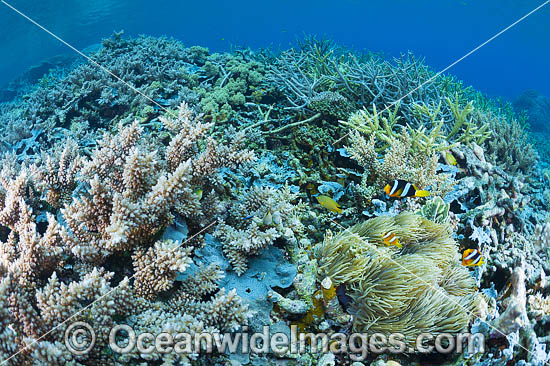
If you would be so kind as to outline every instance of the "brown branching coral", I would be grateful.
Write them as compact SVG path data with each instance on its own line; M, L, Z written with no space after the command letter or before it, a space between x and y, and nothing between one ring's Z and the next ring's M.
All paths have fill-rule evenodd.
M60 235L61 228L52 215L48 215L48 225L44 232L40 234L31 211L22 197L18 204L19 212L6 241L0 243L0 308L5 309L1 315L1 322L10 325L4 333L11 344L3 344L0 348L4 350L8 349L12 351L6 358L19 351L18 355L10 360L8 364L29 365L33 362L46 365L68 362L73 360L73 356L62 343L58 342L68 324L61 323L78 311L86 310L76 316L74 321L92 318L97 321L95 329L105 330L114 324L112 316L126 312L131 303L127 278L119 284L118 290L126 292L121 299L120 292L112 292L106 281L111 279L112 275L96 269L83 277L81 281L71 282L68 286L57 279L56 271L63 271L62 260L68 253ZM104 333L97 338L104 344L108 333ZM85 309L85 304L93 300L97 300L93 305ZM99 354L92 352L87 356L93 359Z
M204 171L213 172L224 162L234 166L253 157L252 153L235 146L225 147L213 140L209 140L210 150L204 148L204 139L188 145L190 153L172 154L173 169L168 168L165 149L156 150L136 121L113 136L106 135L91 158L86 159L70 149L71 143L33 167L33 174L24 168L6 170L1 174L0 217L4 238L0 245L0 309L0 322L5 328L0 334L0 355L5 358L20 351L7 365L80 365L113 364L113 356L104 352L110 330L121 317L134 326L137 332L151 332L154 319L159 319L158 330L200 332L204 331L221 332L233 329L247 321L249 312L234 291L226 292L218 287L218 281L224 275L216 265L200 266L196 275L178 286L173 286L177 275L186 271L192 260L193 247L170 240L158 241L156 237L169 223L176 208L201 213L201 199L193 192L196 182L208 179L192 170L206 164ZM71 354L63 341L64 331L75 321L82 321L91 325L96 333L96 345L89 354L77 356ZM47 224L39 227L28 203L33 188L39 188L46 197L55 197L51 207L67 199L59 222L46 211ZM134 281L109 271L102 267L109 256L124 263L132 251L132 265L135 270ZM131 354L120 359L144 361L154 359L169 362L174 355L155 354L151 356ZM64 160L72 152L81 165L80 169ZM167 302L151 301L162 291ZM214 159L215 152L228 152L223 158ZM178 291L166 291L176 287ZM131 271L131 266L122 269Z
M77 185L76 175L82 166L83 160L78 151L78 146L75 141L68 139L64 144L55 146L52 150L47 153L43 152L41 158L42 164L31 166L32 177L37 187L44 195L44 200L50 204L53 208L58 208L71 201L73 191Z
M19 220L19 215L22 203L24 203L27 193L29 182L29 174L26 169L22 169L18 174L12 172L3 177L0 181L0 225L6 226L13 230L15 225Z
M527 300L529 307L529 312L535 319L539 320L545 317L550 317L550 296L544 297L540 292L533 295L528 296Z
M538 156L533 146L528 140L528 135L524 127L517 120L507 120L499 116L488 113L481 114L477 117L489 126L492 133L491 139L486 142L485 149L485 154L488 160L494 164L498 165L503 169L510 174L515 174L519 172L527 174L532 170L538 159Z
M19 203L20 211L16 222L5 243L0 242L0 262L6 273L6 280L12 290L9 300L11 304L11 310L18 322L14 324L15 328L22 331L28 335L36 335L43 325L39 322L31 321L34 312L32 295L40 278L50 275L59 265L66 250L62 245L60 235L60 227L52 215L48 215L48 225L44 235L39 234L32 214L30 209L22 199Z
M176 118L172 118L168 116L162 116L159 118L165 128L175 134L168 146L166 154L167 166L170 171L174 170L180 162L188 159L198 152L196 144L213 125L213 123L201 123L200 119L203 115L194 116L187 104L183 103L180 107Z
M128 278L124 278L116 287L111 287L110 282L114 274L103 270L94 269L93 271L83 276L82 280L71 282L68 286L60 282L55 273L50 278L45 287L36 293L37 306L40 311L41 316L48 328L53 330L52 339L60 339L65 329L70 323L64 324L60 327L54 328L74 315L74 320L89 321L93 320L94 328L98 336L97 345L107 345L109 331L115 324L114 317L127 314L135 305L135 297ZM83 306L89 302L90 306Z
M138 248L132 258L135 270L135 276L134 287L137 294L147 299L154 299L157 294L171 288L178 272L184 272L189 264L191 263L190 252L193 248L182 248L177 242L171 241L159 241L145 251L144 249Z
M218 281L224 277L224 273L217 264L210 264L205 266L201 264L196 275L189 278L181 284L181 293L184 297L198 300L203 296L213 293L218 289Z
M213 334L237 329L241 325L246 324L250 315L247 305L244 305L233 289L227 293L222 289L215 294L209 301L182 300L172 301L168 304L159 302L150 303L149 307L133 316L130 324L137 335L146 332L156 334L167 332L174 336L178 334L189 334L194 341L196 335L207 332ZM168 353L162 353L154 350L148 354L140 354L136 348L124 357L129 364L132 359L144 359L150 362L161 360L167 365L189 364L189 354L172 352ZM206 348L206 344L201 343L197 349L188 349L199 353Z
M246 323L249 313L234 291L227 292L217 286L223 274L215 265L201 266L193 277L177 286L173 284L178 275L186 271L192 260L193 246L170 240L159 241L157 236L171 223L174 214L184 215L191 222L195 217L212 216L218 212L215 192L209 184L215 181L213 177L219 167L234 167L254 159L252 152L242 148L243 134L232 134L223 143L206 137L210 124L205 124L183 103L176 118L163 118L168 133L162 139L147 134L137 121L120 128L117 135L106 134L90 157L79 154L77 145L69 140L43 154L41 159L29 168L14 163L4 164L0 176L0 220L2 239L0 251L0 322L5 328L0 335L0 355L5 358L19 351L7 364L14 365L78 365L113 364L112 355L104 353L110 329L115 325L115 319L124 318L138 330L150 332L154 319L159 319L159 330L199 332L203 331L222 332ZM89 354L77 356L71 354L63 341L63 333L73 321L84 321L91 325L96 333L96 345ZM122 274L135 272L133 281L105 269L107 259L120 261ZM141 361L155 359L169 362L172 356L132 354L124 357ZM36 205L40 210L40 219L33 216L34 203L41 203L34 194L38 191L49 205ZM167 302L152 302L162 292ZM196 192L197 188L208 190L204 197ZM48 225L42 225L44 216Z
M172 171L183 161L190 159L191 163L191 183L195 186L205 189L209 186L215 186L214 177L216 171L221 167L234 168L244 163L252 162L256 159L254 152L243 148L245 136L243 132L229 134L226 143L219 143L210 137L205 138L205 134L211 129L213 123L204 123L200 121L202 115L195 115L186 103L182 103L175 119L171 114L160 118L161 122L174 135L166 150L166 162L168 171ZM201 217L216 213L218 204L213 201L213 196L207 194L201 208L191 203L198 201L196 194L189 197L187 193L177 196L175 211L184 216L192 216L200 221Z
M139 244L148 242L160 230L169 224L172 218L170 210L175 201L176 194L186 192L192 197L189 181L190 175L190 162L184 162L172 173L159 174L155 154L142 148L138 143L142 131L136 121L133 124L121 130L120 134L114 137L106 136L91 160L85 163L82 172L85 177L90 177L87 195L74 200L62 210L65 220L71 232L64 230L63 237L75 254L84 261L99 262L109 254L119 250L127 250Z
M467 327L476 303L475 282L466 269L460 266L456 244L451 237L448 226L434 223L414 214L405 212L393 217L379 217L354 226L335 235L328 233L323 243L314 249L322 274L330 277L335 286L345 285L349 296L353 299L351 310L354 315L354 328L359 331L388 334L397 332L404 334L406 344L414 345L417 335L423 332L437 334L442 332L455 333ZM392 232L398 237L403 247L401 251L385 245L382 238L385 232Z
M195 116L186 103L182 103L179 109L178 116L174 118L170 116L161 117L160 119L164 126L175 134L170 143L167 149L166 156L168 170L171 171L181 162L192 157L199 152L199 148L198 143L202 141L206 132L213 126L213 123L201 123L200 119L202 115ZM242 148L245 136L243 131L234 134L227 145L217 143L213 138L207 138L205 141L206 148L196 158L193 162L193 172L194 178L205 178L214 173L218 168L223 167L234 168L241 164L255 160L255 156L253 152Z
M106 135L90 159L83 163L81 180L89 185L88 191L67 205L62 211L69 230L63 230L63 237L76 256L87 262L100 263L109 255L118 251L131 249L142 244L147 244L172 221L172 211L185 216L202 215L200 197L194 193L196 185L223 166L234 167L255 158L252 152L239 148L243 138L238 136L227 146L208 138L206 148L202 151L200 144L208 127L194 118L186 105L182 104L177 119L164 118L166 126L177 132L170 142L165 154L152 149L137 121L124 128L116 136Z

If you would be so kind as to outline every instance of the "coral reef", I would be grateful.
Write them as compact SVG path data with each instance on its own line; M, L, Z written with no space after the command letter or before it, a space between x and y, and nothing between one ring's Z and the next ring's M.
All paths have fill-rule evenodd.
M204 343L196 353L131 352L122 356L108 348L108 329L118 324L131 326L138 335L143 332L189 333L237 331L243 326L260 333L264 325L288 335L293 325L303 332L347 335L355 331L401 333L412 348L417 333L470 332L486 335L488 353L446 355L445 363L471 365L522 364L541 365L550 360L548 348L550 249L550 167L537 156L523 115L514 112L511 104L489 98L448 75L435 74L424 61L410 54L391 60L372 53L358 53L325 39L307 37L293 48L281 51L240 49L215 54L202 47L185 47L175 39L149 37L125 38L117 32L88 54L124 81L115 78L89 62L61 62L44 74L21 78L16 98L0 104L2 166L0 175L0 358L8 365L239 365L411 365L442 362L436 355L369 355L359 363L351 352L307 353L225 354L207 352ZM96 346L80 356L69 352L62 336L73 321L87 322L97 332ZM428 198L387 199L383 187L398 178L430 191ZM477 248L485 263L472 269L461 265L461 252ZM319 204L320 194L340 204L341 212ZM383 235L393 233L402 247L385 245ZM535 110L530 104L519 101L514 108ZM540 129L534 141L548 140ZM536 147L544 161L545 144Z
M229 330L246 322L249 313L235 292L225 292L216 285L221 276L210 267L201 268L196 280L208 285L202 293L190 284L171 294L171 301L176 307L157 301L158 295L174 288L177 275L186 271L193 258L194 242L157 241L153 240L172 222L174 214L199 215L201 203L193 188L222 166L234 166L252 160L253 154L239 148L238 136L229 147L209 138L204 149L198 145L206 128L193 119L187 106L182 104L177 118L164 120L175 134L162 153L152 149L154 138L148 139L137 122L121 128L117 135L106 134L90 158L79 155L73 141L68 141L63 148L56 147L31 169L11 167L12 172L4 171L0 224L7 230L5 240L1 244L3 321L10 325L2 346L3 352L18 353L9 364L22 364L32 361L45 364L77 362L81 364L95 364L110 359L101 351L107 344L109 330L120 319L133 319L132 324L143 331L150 331L151 319L159 318L158 326L165 330L175 332L184 329L197 332L207 329ZM90 322L97 333L96 348L84 357L76 357L60 342L68 320ZM34 188L43 194L47 209L59 211L59 221L46 210L47 228L39 233L37 219L26 201L40 207L32 193ZM108 261L120 264L118 276L106 269ZM124 260L130 253L132 261L125 270ZM163 359L164 355L154 354L147 359ZM134 279L117 277L125 271ZM135 354L127 357L138 359L145 356ZM60 202L65 202L64 208L59 210ZM177 361L167 356L164 361Z

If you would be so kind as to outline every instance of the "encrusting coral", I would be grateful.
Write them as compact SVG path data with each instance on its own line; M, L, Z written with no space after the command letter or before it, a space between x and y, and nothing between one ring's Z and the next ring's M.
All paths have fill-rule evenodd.
M371 219L335 234L327 233L324 241L314 249L321 273L331 278L335 286L345 285L347 295L352 297L351 312L354 316L354 330L372 333L403 333L407 345L414 345L418 334L428 332L435 336L440 333L456 333L466 328L476 307L475 283L467 270L460 265L456 244L453 240L448 226L432 222L412 213L405 212L393 217L385 216ZM401 251L384 245L383 234L390 231L398 237L403 247Z

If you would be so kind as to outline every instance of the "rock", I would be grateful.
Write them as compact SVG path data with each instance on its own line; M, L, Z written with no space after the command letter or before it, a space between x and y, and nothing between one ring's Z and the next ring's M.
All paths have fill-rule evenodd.
M390 360L386 362L386 366L400 366L400 363L397 362L392 360Z
M335 358L334 354L330 353L326 353L328 354L323 355L319 361L318 364L320 366L335 366Z
M471 143L473 151L476 156L481 162L485 163L486 161L484 154L483 148L482 148L478 145L475 143Z
M278 304L281 309L286 312L293 315L305 315L308 311L310 307L309 307L307 303L301 300L294 300L286 298L274 291L269 291L268 295L268 299L269 299L273 302Z
M525 326L529 322L526 311L526 299L525 276L524 267L518 267L513 272L511 280L511 284L512 292L510 296L508 305L502 315L496 319L493 325L494 332L490 335L494 337L502 337L514 333Z

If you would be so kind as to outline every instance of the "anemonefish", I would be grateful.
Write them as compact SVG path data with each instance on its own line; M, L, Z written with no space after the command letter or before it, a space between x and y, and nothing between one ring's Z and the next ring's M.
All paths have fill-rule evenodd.
M413 184L403 180L397 179L390 185L389 183L385 186L384 190L388 196L394 198L417 197L424 197L429 196L430 192L426 190L420 190Z
M389 232L386 232L382 237L386 245L394 245L398 247L398 248L402 248L402 246L400 243L398 238L393 233Z
M484 264L483 257L479 250L475 249L468 249L463 252L462 259L462 265L467 266L479 266L483 264Z

